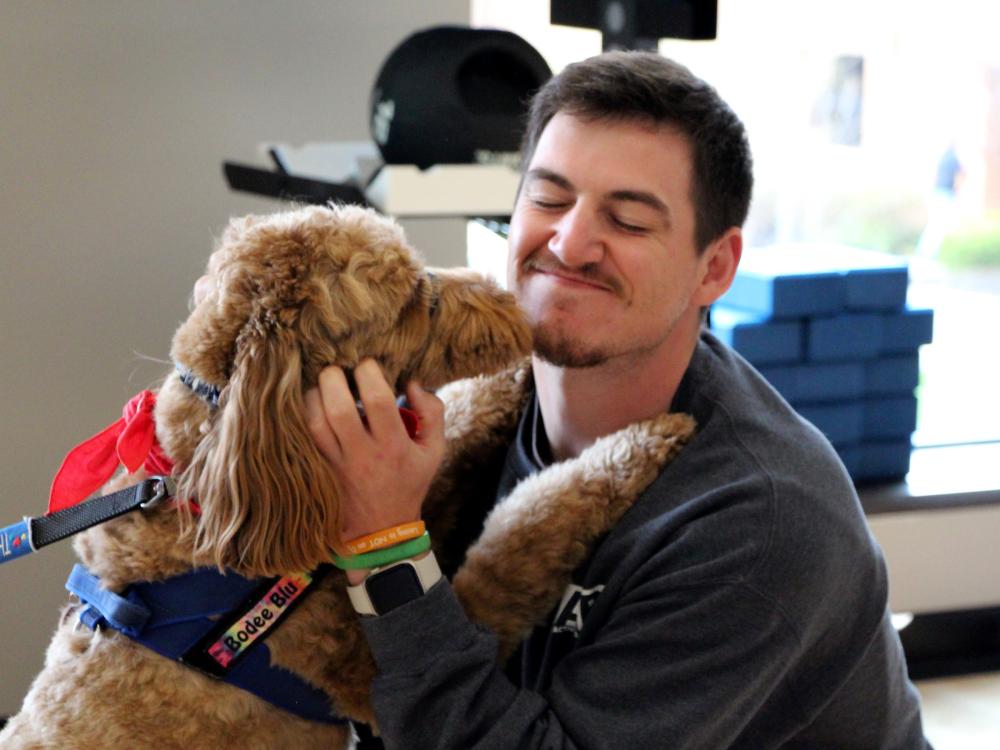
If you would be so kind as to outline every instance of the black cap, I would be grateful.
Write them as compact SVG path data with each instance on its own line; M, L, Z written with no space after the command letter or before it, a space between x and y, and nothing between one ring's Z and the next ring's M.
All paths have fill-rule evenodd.
M387 164L414 164L424 169L435 164L475 163L477 151L518 152L531 95L551 77L551 71L541 54L521 37L508 31L459 27L433 27L411 35L392 51L379 72L372 95L370 124L374 139Z

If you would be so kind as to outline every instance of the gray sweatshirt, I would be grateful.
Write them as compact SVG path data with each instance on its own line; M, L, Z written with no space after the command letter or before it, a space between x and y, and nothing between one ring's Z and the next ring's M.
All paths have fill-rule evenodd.
M578 571L550 620L531 635L504 670L496 665L496 638L467 620L446 580L421 597L381 617L364 618L363 626L379 668L371 695L386 747L403 749L654 748L924 748L917 692L908 679L899 640L888 619L886 567L866 525L853 485L825 437L800 418L743 359L705 332L672 406L696 417L699 432L659 476ZM544 434L531 400L506 461L500 493L545 461Z

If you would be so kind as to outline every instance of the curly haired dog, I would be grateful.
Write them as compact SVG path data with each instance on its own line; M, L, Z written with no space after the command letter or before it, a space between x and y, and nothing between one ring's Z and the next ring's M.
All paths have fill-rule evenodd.
M510 295L465 269L426 271L393 222L364 209L309 207L263 217L232 220L212 257L193 311L174 336L171 354L178 367L160 387L154 411L158 443L173 462L178 498L196 499L199 513L180 501L132 513L88 530L74 541L80 559L105 590L123 595L142 582L166 582L201 569L217 569L235 578L254 579L317 569L340 544L336 479L314 445L304 420L303 393L331 362L348 369L373 356L398 392L412 377L438 391L445 404L447 455L425 505L425 517L441 564L471 618L498 633L501 660L556 606L572 572L692 434L691 419L670 413L636 425L529 479L496 506L478 467L507 448L531 372L522 358L531 346L529 329ZM353 742L349 725L310 720L150 650L116 629L81 627L79 601L66 606L45 661L19 712L0 734L3 748L344 748ZM368 694L375 667L338 570L322 576L262 645L270 662L327 695L334 715L373 724ZM115 479L105 491L143 479L141 472ZM215 407L197 390L206 385L219 389Z

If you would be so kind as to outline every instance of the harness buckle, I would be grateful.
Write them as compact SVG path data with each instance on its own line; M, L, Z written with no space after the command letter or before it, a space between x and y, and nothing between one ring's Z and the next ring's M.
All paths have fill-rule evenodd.
M147 510L157 505L168 498L173 497L176 491L176 482L172 477L166 476L154 476L149 480L156 483L152 485L153 489L153 495L148 499L140 503L140 509Z

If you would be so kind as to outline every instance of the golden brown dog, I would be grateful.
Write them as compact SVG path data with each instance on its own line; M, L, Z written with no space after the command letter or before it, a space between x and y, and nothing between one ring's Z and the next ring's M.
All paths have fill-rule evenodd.
M374 357L398 391L412 377L431 389L471 375L439 392L446 405L447 455L424 510L442 564L470 617L498 632L502 659L557 604L573 570L689 437L694 427L686 416L666 415L632 427L529 480L537 486L516 489L484 521L493 489L476 468L507 446L530 374L526 364L510 367L529 350L530 333L511 296L466 269L426 272L394 223L364 209L309 207L265 217L249 217L231 222L211 260L192 313L175 334L171 357L200 381L222 389L215 409L172 372L162 383L155 410L157 439L174 464L178 498L195 498L201 512L193 515L186 505L162 505L97 526L76 538L75 549L86 567L113 593L140 581L162 581L205 567L248 578L275 576L320 567L339 543L336 479L314 445L303 417L303 394L327 363L352 369L363 357ZM21 711L0 735L3 748L343 748L351 743L350 727L307 720L152 651L114 630L80 627L77 604L69 604ZM271 661L325 692L338 716L373 723L368 693L375 668L338 570L322 579L264 643ZM114 486L133 484L141 475L115 479ZM536 549L529 559L520 552L526 544Z

